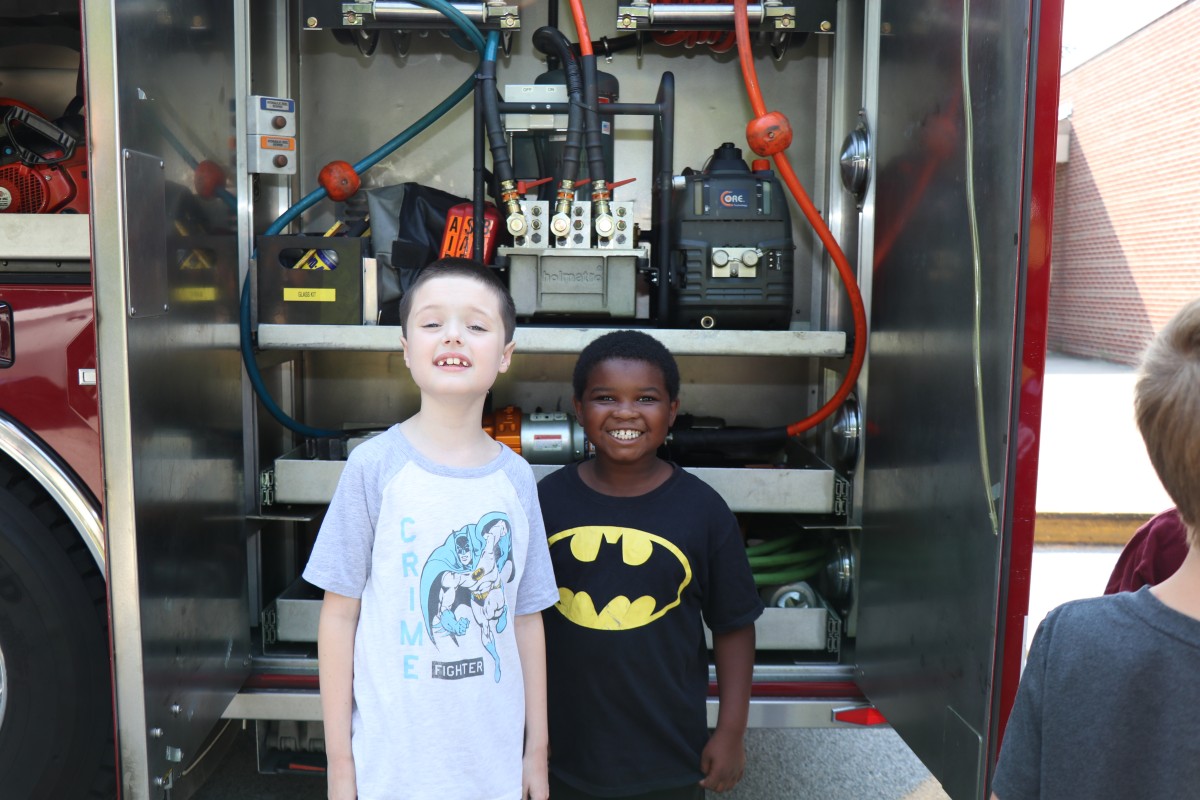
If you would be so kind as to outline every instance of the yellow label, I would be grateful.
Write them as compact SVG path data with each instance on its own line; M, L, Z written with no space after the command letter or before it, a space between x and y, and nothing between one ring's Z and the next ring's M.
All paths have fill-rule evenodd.
M216 300L217 292L215 287L197 286L193 287L180 287L174 290L173 295L176 301L181 302L212 302Z
M336 288L297 288L285 287L283 291L283 298L285 302L336 302Z

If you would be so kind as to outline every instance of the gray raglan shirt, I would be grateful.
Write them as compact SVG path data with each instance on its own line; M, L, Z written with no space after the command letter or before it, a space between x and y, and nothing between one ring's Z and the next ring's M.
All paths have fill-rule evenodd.
M302 577L319 588L362 600L354 650L352 744L360 800L449 797L464 800L517 800L520 794L524 717L523 679L514 632L515 616L540 611L558 601L533 474L528 464L503 444L490 464L470 469L444 467L425 457L394 427L357 447L350 455Z
M1001 800L1086 800L1200 797L1200 621L1167 607L1145 587L1138 591L1070 602L1051 611L1039 627L1032 645L1002 744L992 789Z

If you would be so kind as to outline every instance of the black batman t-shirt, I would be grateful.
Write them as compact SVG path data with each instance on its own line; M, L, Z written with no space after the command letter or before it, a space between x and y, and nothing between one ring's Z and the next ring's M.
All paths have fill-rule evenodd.
M722 498L702 481L679 468L663 485L639 497L611 497L588 488L578 476L577 464L553 472L539 483L539 493L560 600L542 615L546 629L551 771L564 782L594 795L616 797L693 784L701 779L700 760L707 738L708 657L703 625L718 633L751 624L762 612L736 519Z

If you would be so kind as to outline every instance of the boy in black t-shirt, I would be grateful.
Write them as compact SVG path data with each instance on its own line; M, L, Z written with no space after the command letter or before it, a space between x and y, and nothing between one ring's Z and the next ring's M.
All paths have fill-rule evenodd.
M668 350L654 338L637 331L613 331L595 340L581 352L573 377L574 409L596 453L593 459L561 469L540 481L539 492L561 600L545 615L551 755L551 796L556 800L613 797L664 800L703 798L705 789L727 791L740 780L745 764L743 742L747 719L755 642L753 621L763 612L735 517L719 495L700 480L656 455L677 413L680 379L677 365ZM721 703L717 725L710 738L707 723L708 659L703 625L711 628Z

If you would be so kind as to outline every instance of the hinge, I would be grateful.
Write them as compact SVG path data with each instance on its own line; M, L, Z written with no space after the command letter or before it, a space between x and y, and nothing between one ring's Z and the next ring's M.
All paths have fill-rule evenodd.
M850 482L841 477L834 475L833 509L833 513L838 516L843 517L848 517L849 511Z
M841 638L842 622L839 616L834 611L829 611L827 615L827 643L826 648L828 653L837 655L840 651L840 642Z
M261 612L261 623L262 637L264 646L276 644L277 640L277 618L275 606L273 604Z
M273 505L275 498L275 492L274 473L273 469L268 469L260 471L260 504L265 507Z

